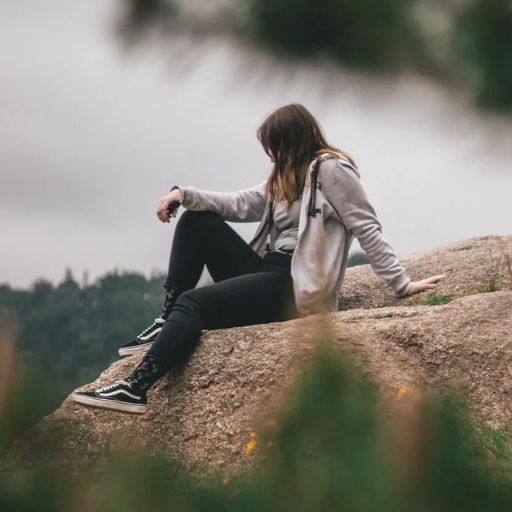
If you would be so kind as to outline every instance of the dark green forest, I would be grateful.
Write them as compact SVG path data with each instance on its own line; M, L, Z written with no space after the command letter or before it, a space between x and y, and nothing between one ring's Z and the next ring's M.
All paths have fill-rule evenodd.
M89 285L80 285L68 270L62 283L54 284L46 280L37 280L29 290L14 289L7 285L0 286L0 306L18 326L17 351L23 362L32 367L44 368L51 379L60 400L73 389L96 378L99 373L118 357L117 348L140 332L159 312L163 291L162 286L163 276L157 276L147 279L143 274L132 272L111 272Z
M0 455L16 436L56 408L73 389L96 379L98 375L119 357L117 351L119 346L136 335L160 312L163 276L155 276L149 279L140 273L112 271L91 284L80 285L68 270L61 283L54 284L47 280L37 280L29 290L14 289L5 284L0 286L0 311L3 324L8 324L16 333L15 338L16 362L15 376L19 382L15 395L7 397L8 419L0 425Z

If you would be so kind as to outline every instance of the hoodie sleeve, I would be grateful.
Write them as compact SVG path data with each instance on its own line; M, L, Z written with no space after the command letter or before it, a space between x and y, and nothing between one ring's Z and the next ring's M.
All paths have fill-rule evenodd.
M337 160L334 166L330 165L322 177L322 192L329 203L337 212L342 222L346 227L358 240L362 249L368 254L370 264L375 274L386 282L393 290L397 297L402 297L407 295L410 288L411 280L402 266L392 248L382 235L382 227L377 217L375 209L369 201L360 181L358 173L351 167Z
M219 214L223 219L233 222L256 222L261 220L267 199L266 190L267 179L254 186L234 192L221 192L199 189L191 185L187 186L182 186L176 185L172 188L178 188L182 195L182 206L188 210L204 210L213 211Z

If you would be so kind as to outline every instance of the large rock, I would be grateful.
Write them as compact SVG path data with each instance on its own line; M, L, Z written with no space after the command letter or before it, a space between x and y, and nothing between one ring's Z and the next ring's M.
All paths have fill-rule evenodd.
M283 391L296 373L310 358L320 331L328 332L337 346L352 353L365 371L381 385L384 397L393 397L401 387L409 391L455 383L467 391L473 412L491 427L512 426L512 291L506 291L508 269L505 265L498 284L492 275L488 249L496 251L499 237L480 237L411 256L402 261L414 279L445 272L447 276L435 292L427 292L399 300L364 267L347 269L345 299L346 305L360 303L358 309L315 315L292 321L204 332L198 350L184 369L161 380L149 394L150 411L141 417L83 407L66 400L60 408L14 445L7 460L28 464L41 447L57 443L71 471L78 471L105 454L108 447L142 446L148 453L161 451L174 453L191 471L220 470L227 473L248 470L253 460L244 453L249 433L257 427L260 413L268 413L285 395ZM84 389L92 389L125 376L142 356L133 356L115 363ZM427 300L432 293L455 296L449 303L434 306L413 303ZM502 286L502 291L477 294L488 286ZM502 237L508 252L512 242L512 237Z
M436 285L435 291L425 292L400 299L391 294L388 285L373 273L369 264L359 266L347 269L339 303L339 309L370 308L399 305L427 304L432 295L457 297L500 289L512 289L512 236L489 235L468 239L445 245L439 246L427 251L415 252L400 260L412 280L418 280L437 274L446 274L447 278Z

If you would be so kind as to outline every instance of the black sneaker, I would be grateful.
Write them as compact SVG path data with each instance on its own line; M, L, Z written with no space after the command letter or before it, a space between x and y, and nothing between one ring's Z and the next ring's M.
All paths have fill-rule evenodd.
M139 334L136 338L120 347L118 351L120 356L126 356L147 350L152 344L158 334L162 329L164 323L165 325L165 318L157 317L152 324Z
M150 326L145 329L131 341L121 346L118 351L120 356L127 356L147 350L151 345L158 334L161 330L179 294L172 288L166 291L164 303L160 315L153 322Z
M74 402L84 405L101 408L138 414L144 414L147 410L147 398L145 393L135 392L132 388L129 383L123 380L119 380L110 385L91 392L74 392L70 395L70 399Z

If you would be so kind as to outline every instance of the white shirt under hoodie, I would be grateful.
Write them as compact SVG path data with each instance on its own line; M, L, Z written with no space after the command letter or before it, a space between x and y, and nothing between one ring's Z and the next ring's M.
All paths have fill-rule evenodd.
M291 266L296 307L301 316L322 312L337 311L339 296L348 260L349 249L354 237L358 239L360 246L367 253L373 272L390 286L397 297L407 296L412 282L392 248L382 235L382 227L360 181L359 171L348 160L329 153L324 153L311 162L301 198L296 246L292 257ZM182 206L189 210L210 210L216 212L229 222L259 222L255 235L249 244L260 256L264 256L268 227L270 203L266 193L266 179L253 187L233 192L221 192L201 190L193 186L178 186L183 196ZM319 164L314 173L317 160Z

